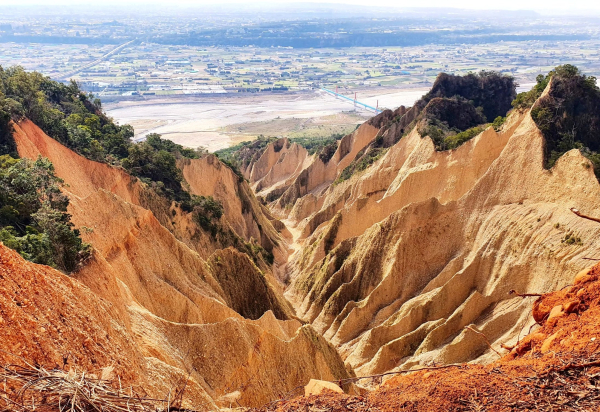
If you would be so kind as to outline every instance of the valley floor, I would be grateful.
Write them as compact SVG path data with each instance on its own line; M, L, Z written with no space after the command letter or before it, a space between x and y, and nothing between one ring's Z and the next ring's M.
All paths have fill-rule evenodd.
M328 137L333 134L346 134L373 115L371 111L356 109L351 102L335 98L326 93L318 91L305 92L255 93L241 93L204 97L188 97L158 98L141 101L108 102L105 106L109 115L122 124L130 124L134 127L136 135L135 139L142 139L149 133L161 133L163 137L188 147L205 146L210 152L229 147L242 141L252 140L261 134L267 136L312 137ZM360 95L365 103L375 106L378 102L380 107L394 107L399 104L411 105L427 91L423 89L399 89L381 88L376 90L361 91Z

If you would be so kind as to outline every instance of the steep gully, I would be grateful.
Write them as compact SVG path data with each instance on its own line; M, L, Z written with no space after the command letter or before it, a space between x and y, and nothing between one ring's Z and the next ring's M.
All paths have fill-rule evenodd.
M2 304L13 312L5 342L6 350L35 362L62 364L65 353L73 354L72 365L91 370L114 364L115 373L125 382L142 386L151 396L161 396L187 376L189 384L187 403L197 409L231 405L259 406L314 378L334 380L437 363L488 362L498 357L478 335L468 332L467 325L486 334L495 348L514 345L522 332L532 325L531 302L508 294L512 288L524 293L542 293L561 288L590 263L585 257L600 256L599 225L571 214L571 205L590 215L600 215L600 188L588 163L577 150L566 153L549 172L543 168L543 138L528 112L513 112L499 133L490 128L456 150L437 153L430 138L421 138L415 130L402 137L404 126L391 120L411 113L402 107L395 112L384 112L342 139L328 163L283 139L268 146L259 159L243 170L250 186L212 156L179 163L191 192L220 199L226 209L221 223L229 237L217 239L202 231L176 205L166 202L124 171L82 158L50 138L28 120L15 125L15 137L21 157L48 156L67 185L74 224L91 229L83 235L95 248L94 258L72 277L24 261L0 245L1 263L31 289L21 290L27 309L8 298ZM392 143L384 156L364 171L339 182L338 176L368 144L379 138ZM260 246L274 255L273 267L233 247L235 238ZM569 232L578 234L584 245L566 244L563 240ZM22 342L41 342L39 346L22 347ZM36 290L48 290L42 301ZM37 313L51 313L41 322ZM89 326L75 315L90 318Z
M598 224L578 218L568 210L576 206L593 215L599 215L599 186L588 161L576 149L564 155L551 171L543 168L543 137L527 111L512 113L500 132L490 128L454 151L437 152L429 138L421 138L415 129L400 139L401 127L381 120L396 118L397 113L384 113L361 126L356 132L342 139L333 157L326 163L284 139L269 146L260 158L243 171L260 198L269 199L271 212L287 224L289 255L278 275L288 285L285 294L300 316L334 345L346 363L358 376L404 369L433 363L488 362L498 357L481 336L468 331L466 325L484 333L495 348L514 345L522 332L535 324L530 315L531 302L509 295L511 289L526 293L543 293L566 286L574 274L592 263L585 257L599 256ZM362 149L376 138L396 140L383 157L363 172L341 182L337 178ZM583 246L565 242L571 233L581 237Z
M26 120L14 125L14 135L21 157L36 159L39 154L53 161L57 175L65 180L65 189L71 200L69 211L76 226L84 229L83 237L94 246L93 258L70 278L50 268L24 262L19 256L0 245L0 257L3 277L14 279L15 289L3 284L2 311L11 314L5 318L1 361L5 364L16 362L14 356L47 367L75 368L91 374L110 366L121 384L138 386L151 397L163 397L186 381L185 405L198 410L208 410L231 405L259 406L316 377L338 379L350 376L335 349L310 327L299 322L261 259L249 255L230 245L245 239L250 243L271 250L277 261L281 256L279 236L267 212L233 172L211 156L180 164L191 191L199 195L212 195L224 204L225 213L220 222L224 236L216 238L201 230L177 206L156 195L143 184L120 169L85 159L47 136L32 122Z

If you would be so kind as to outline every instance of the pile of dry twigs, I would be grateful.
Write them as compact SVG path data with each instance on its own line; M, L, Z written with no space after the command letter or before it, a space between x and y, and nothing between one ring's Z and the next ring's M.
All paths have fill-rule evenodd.
M87 412L91 411L122 412L178 411L183 410L179 407L180 397L175 396L170 400L153 399L141 396L132 388L122 389L116 389L111 386L111 381L82 373L77 373L73 371L53 370L47 370L41 367L10 365L0 367L0 412L11 411L21 412L44 411L52 411Z
M552 367L545 371L534 376L523 377L512 380L515 392L524 394L525 396L507 401L505 405L513 410L544 410L577 411L591 411L600 409L600 357L584 359L574 359L560 367Z

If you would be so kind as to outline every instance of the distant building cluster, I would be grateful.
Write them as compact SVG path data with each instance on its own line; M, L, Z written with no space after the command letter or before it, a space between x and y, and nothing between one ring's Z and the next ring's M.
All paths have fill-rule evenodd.
M62 81L75 78L84 89L104 97L215 94L247 92L306 90L335 86L340 88L375 87L400 88L431 84L439 72L462 74L472 71L489 70L512 74L521 83L532 83L536 76L566 62L574 63L589 75L600 75L599 29L592 19L554 21L552 27L528 12L519 17L491 14L472 19L468 17L421 16L355 17L344 20L307 18L288 21L276 16L269 21L250 14L243 18L217 12L202 17L180 14L117 15L107 11L97 15L88 14L63 16L44 13L21 15L14 12L0 16L0 60L3 66L22 65L28 70L36 70Z

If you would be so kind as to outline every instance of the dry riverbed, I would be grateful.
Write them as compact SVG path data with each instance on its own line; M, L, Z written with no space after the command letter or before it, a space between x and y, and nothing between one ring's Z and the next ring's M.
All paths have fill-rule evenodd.
M261 134L267 136L312 137L322 137L337 133L346 133L353 130L359 124L373 116L372 112L354 107L352 102L339 99L320 91L304 92L214 95L203 97L197 96L190 98L167 98L111 102L104 104L108 114L121 124L130 124L135 128L135 140L141 140L149 133L158 133L171 140L187 147L203 146L213 151L228 147L241 141L250 140ZM379 106L393 108L402 105L410 105L423 94L424 90L385 90L382 91L361 92L360 101L373 105L379 100Z

